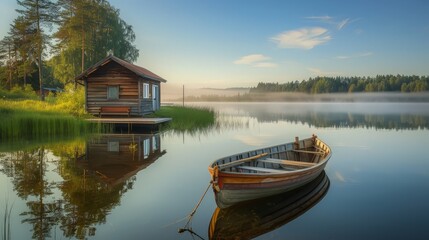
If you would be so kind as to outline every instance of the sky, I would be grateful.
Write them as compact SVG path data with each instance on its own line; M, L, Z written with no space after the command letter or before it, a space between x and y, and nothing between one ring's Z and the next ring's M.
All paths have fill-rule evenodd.
M198 0L110 0L111 4L120 10L120 15L128 24L132 25L136 36L135 44L140 51L140 56L135 63L150 70L166 79L169 85L183 85L198 88L217 88L250 87L256 86L258 82L280 82L299 81L318 76L373 76L381 74L429 75L429 1L425 0L304 0L218 0L214 1ZM7 32L10 24L17 15L14 10L18 7L15 0L1 0L0 15L0 35L1 39Z

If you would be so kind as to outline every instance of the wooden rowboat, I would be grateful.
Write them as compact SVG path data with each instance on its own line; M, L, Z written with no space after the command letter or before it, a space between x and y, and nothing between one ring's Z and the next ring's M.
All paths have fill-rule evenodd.
M320 175L331 156L331 148L317 137L314 135L306 139L300 140L296 137L294 142L279 145L237 154L219 159L215 161L209 166L216 203L219 208L226 208L240 202L261 198L286 192L295 189L308 183Z
M216 208L212 216L208 229L208 233L209 239L252 239L272 231L282 226L299 217L321 201L328 191L330 182L324 170L317 178L305 185L291 191L268 197L240 203L225 209Z

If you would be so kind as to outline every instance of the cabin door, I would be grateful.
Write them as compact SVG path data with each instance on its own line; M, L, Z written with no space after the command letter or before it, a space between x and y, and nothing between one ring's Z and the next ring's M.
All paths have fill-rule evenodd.
M159 96L159 89L158 85L153 85L152 92L153 108L154 111L158 110L160 106L159 105L160 101Z

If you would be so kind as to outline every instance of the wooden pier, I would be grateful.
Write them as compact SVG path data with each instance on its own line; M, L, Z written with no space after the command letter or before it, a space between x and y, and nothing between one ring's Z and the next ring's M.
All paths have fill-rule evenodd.
M162 123L166 123L172 120L172 118L145 118L132 117L128 118L91 118L86 121L104 124L113 124L114 128L113 128L115 132L129 132L127 133L136 132L155 132L159 131L159 127Z
M172 118L89 118L91 119L87 119L87 121L100 123L117 124L130 124L149 125L157 125L159 124L168 122L172 120Z

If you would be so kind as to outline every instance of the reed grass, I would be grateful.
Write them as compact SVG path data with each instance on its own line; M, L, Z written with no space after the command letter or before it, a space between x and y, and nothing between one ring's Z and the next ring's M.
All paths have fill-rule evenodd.
M54 138L61 136L81 136L84 134L96 132L103 132L103 127L99 124L86 122L83 118L76 117L66 112L66 110L58 110L56 104L31 100L15 101L0 100L0 139L2 143L6 141L12 142L18 140L24 139L31 140L38 140Z
M167 117L172 118L172 121L168 123L167 127L174 130L179 131L198 131L206 129L215 125L216 113L210 108L194 107L168 106L164 106L158 111L151 115L157 117Z
M11 206L10 207L8 202L6 202L4 211L3 216L2 232L1 231L2 240L10 240L11 238L11 214L13 206L13 205Z

